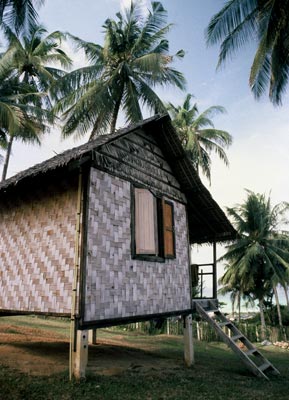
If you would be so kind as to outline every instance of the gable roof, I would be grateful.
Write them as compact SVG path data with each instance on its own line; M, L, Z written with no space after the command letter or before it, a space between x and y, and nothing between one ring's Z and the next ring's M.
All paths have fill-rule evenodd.
M90 160L92 156L92 151L99 148L104 145L112 142L140 128L145 131L152 133L159 146L163 152L181 186L181 189L186 196L188 203L188 215L190 239L190 243L198 243L233 240L236 236L236 232L219 206L214 200L209 192L202 183L190 160L187 156L184 150L168 115L158 115L117 131L116 133L108 135L101 135L94 140L82 145L66 151L50 159L21 172L10 178L0 183L0 194L13 187L16 189L18 184L47 173L47 172L68 166L75 162L79 165L84 162Z
M0 193L4 190L12 186L16 186L22 180L43 174L49 171L51 171L60 167L63 167L76 160L79 160L81 163L85 157L89 155L92 150L96 149L105 144L107 144L121 137L142 126L145 121L120 130L113 134L101 135L94 140L74 148L65 151L45 161L35 165L23 171L22 171L0 183Z

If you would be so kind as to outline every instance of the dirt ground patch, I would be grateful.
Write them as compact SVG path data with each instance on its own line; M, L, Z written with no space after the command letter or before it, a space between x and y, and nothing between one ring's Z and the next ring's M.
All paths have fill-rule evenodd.
M46 330L10 324L0 324L0 364L10 367L31 375L46 376L67 370L69 365L69 340L65 336ZM112 339L107 339L99 338L96 345L89 345L88 369L88 373L104 375L117 375L129 370L136 372L149 373L163 369L172 370L182 368L183 364L181 359L173 359L156 355L151 352L149 348L139 349L137 344L126 341L125 337L119 334L115 334Z
M19 326L8 324L0 325L0 359L2 364L32 375L48 375L65 370L68 366L69 344L68 340L50 331L44 331L40 329L25 327L27 326Z

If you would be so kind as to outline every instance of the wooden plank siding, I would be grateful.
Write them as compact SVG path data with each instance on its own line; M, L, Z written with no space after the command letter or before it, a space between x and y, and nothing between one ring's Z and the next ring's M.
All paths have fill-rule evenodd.
M116 142L101 146L95 153L95 165L99 168L112 173L117 176L131 180L142 184L148 188L171 197L171 198L185 203L186 199L181 191L179 183L173 174L171 168L151 135L142 136L141 130L128 135L127 137L120 139Z

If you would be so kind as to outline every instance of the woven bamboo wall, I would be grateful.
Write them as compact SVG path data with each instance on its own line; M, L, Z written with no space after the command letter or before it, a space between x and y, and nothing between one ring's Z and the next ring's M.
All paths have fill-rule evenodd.
M85 297L85 322L105 319L118 318L176 311L190 308L189 271L187 226L185 205L174 201L175 217L176 247L176 259L168 260L164 263L135 260L131 259L131 184L127 181L96 169L91 169L90 200L88 218L88 243Z
M71 303L71 292L73 277L74 249L76 213L77 183L75 181L65 182L65 188L61 185L46 186L42 189L34 189L33 192L24 193L16 198L15 196L8 198L0 204L0 310L8 310L64 314L70 313Z

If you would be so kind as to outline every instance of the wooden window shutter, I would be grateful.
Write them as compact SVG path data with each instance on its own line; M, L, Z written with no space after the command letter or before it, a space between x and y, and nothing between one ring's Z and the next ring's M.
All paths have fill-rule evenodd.
M136 188L135 191L135 242L136 254L146 254L157 255L157 238L155 226L156 218L156 199L149 190Z
M163 234L164 240L164 257L167 258L175 258L175 243L174 222L174 214L173 203L163 200L162 205L163 203L163 230L164 236Z

